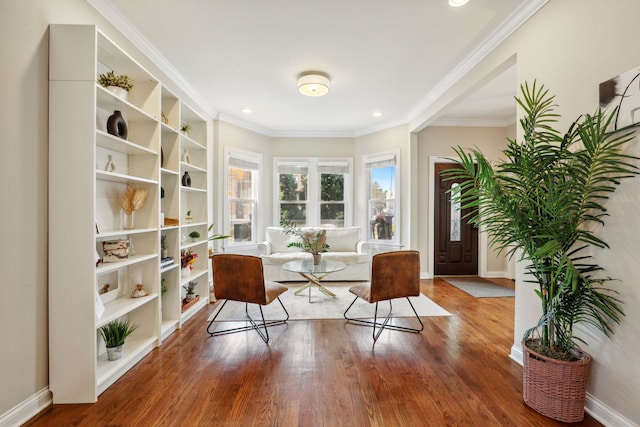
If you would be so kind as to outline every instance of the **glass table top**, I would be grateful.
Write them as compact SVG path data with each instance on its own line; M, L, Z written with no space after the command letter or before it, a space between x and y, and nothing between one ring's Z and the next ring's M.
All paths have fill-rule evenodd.
M346 264L342 262L336 261L322 260L320 264L314 265L312 260L299 260L288 262L282 265L282 268L288 271L299 273L312 274L317 274L337 272L346 268Z

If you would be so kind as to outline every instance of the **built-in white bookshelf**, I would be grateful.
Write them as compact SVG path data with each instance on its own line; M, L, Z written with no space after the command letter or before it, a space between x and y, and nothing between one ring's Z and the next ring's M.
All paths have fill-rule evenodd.
M50 386L54 403L76 403L95 402L100 394L208 302L206 221L207 217L207 122L168 90L156 78L93 25L50 25L49 128L49 334ZM119 319L128 320L138 328L126 339L123 359L109 362L99 328L106 324ZM183 312L184 284L180 269L180 249L190 247L199 256L189 279L198 281L199 302ZM136 213L133 228L124 228L120 201L128 185L147 190L147 200ZM109 71L129 76L135 84L125 99L97 84L98 76ZM104 262L103 243L112 241L129 243L129 254L115 262ZM127 137L107 131L107 120L119 110L127 126ZM161 239L163 235L173 264L162 264ZM193 174L192 187L183 189L181 178L185 170ZM185 241L183 236L193 230L202 230L200 241ZM187 120L193 124L191 138L181 134L180 125ZM141 283L148 295L132 299L131 292ZM183 164L180 155L184 147L190 147L191 163ZM187 224L184 215L190 205L198 221ZM175 225L163 226L163 216L176 219Z

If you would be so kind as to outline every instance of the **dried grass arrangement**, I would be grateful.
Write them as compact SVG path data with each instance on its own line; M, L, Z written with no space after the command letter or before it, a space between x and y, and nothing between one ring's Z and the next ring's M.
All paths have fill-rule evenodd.
M139 209L143 207L148 195L148 191L139 187L136 187L132 185L128 185L121 202L121 207L126 214L131 214Z

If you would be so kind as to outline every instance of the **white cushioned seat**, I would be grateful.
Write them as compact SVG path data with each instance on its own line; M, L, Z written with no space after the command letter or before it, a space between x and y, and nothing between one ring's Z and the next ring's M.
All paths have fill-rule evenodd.
M325 280L334 281L369 280L370 274L370 263L371 257L368 252L368 244L360 240L360 227L330 228L307 227L302 229L325 230L329 247L329 251L322 254L323 259L343 262L348 265L346 269L329 275ZM265 235L266 239L260 246L260 255L263 260L265 279L275 281L301 281L306 280L299 275L282 269L282 264L290 261L312 259L312 255L296 247L286 247L291 242L300 241L296 236L288 235L283 232L281 227L267 227Z

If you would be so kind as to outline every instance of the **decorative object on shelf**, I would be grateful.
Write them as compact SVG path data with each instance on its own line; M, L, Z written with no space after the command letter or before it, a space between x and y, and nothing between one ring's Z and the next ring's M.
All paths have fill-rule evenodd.
M197 231L193 231L189 233L189 237L191 237L192 241L195 242L201 237L200 233Z
M636 139L636 125L610 131L618 111L597 109L594 114L584 114L570 124L566 133L552 127L561 120L555 110L555 97L535 81L531 87L528 83L521 85L522 97L516 99L524 114L520 121L524 134L523 141L508 140L507 148L503 152L503 161L495 165L478 149L466 150L456 147L458 168L449 169L446 179L462 179L459 203L477 208L469 223L487 230L494 248L528 261L526 285L536 283L535 293L539 298L534 307L542 307L542 313L536 325L523 334L523 399L526 404L545 416L564 422L576 422L583 420L586 397L588 366L592 358L581 350L578 342L585 342L573 332L583 331L579 324L590 326L608 337L623 315L621 299L609 284L613 280L602 273L602 268L593 259L593 253L609 247L599 233L607 213L607 200L623 179L638 176L638 157L628 154L628 144Z
M199 295L196 295L195 298L190 301L187 301L186 298L182 300L182 303L181 312L185 312L199 301L200 297Z
M318 265L320 262L320 253L328 251L329 246L326 242L326 230L302 230L301 228L297 228L291 221L283 220L279 223L283 229L283 233L296 236L301 240L288 243L288 247L297 247L312 254L314 265Z
M170 123L169 122L168 118L164 112L161 112L161 119L162 123L166 124Z
M147 296L149 295L147 291L144 288L142 284L137 284L133 290L131 294L131 298L138 298L142 297Z
M128 92L133 88L133 82L131 78L126 75L116 75L113 70L104 74L100 74L98 78L98 83L104 87L115 95L124 100L126 100Z
M179 225L179 220L176 218L165 217L164 222L164 226L168 227L172 226L176 226Z
M121 206L123 213L123 220L122 229L135 229L135 217L134 215L136 211L143 207L148 195L148 191L144 189L130 185L128 185L121 201Z
M135 244L135 239L132 237L130 237L129 240L129 255L132 256L136 255Z
M166 281L165 277L162 277L161 280L161 295L164 295L167 291Z
M132 325L128 320L117 320L100 327L100 333L104 341L107 351L108 360L112 361L119 360L123 354L123 347L126 339L130 334L136 330L137 326Z
M102 242L104 254L102 260L104 263L117 262L124 261L128 259L129 253L129 239L124 239L122 240L118 240L106 241Z
M188 281L187 285L183 285L183 287L186 291L186 295L185 298L187 302L191 301L192 300L196 297L195 290L196 285L197 287L197 282L193 281Z
M188 171L185 171L182 177L182 185L186 187L191 187L191 178Z
M190 136L191 129L191 125L187 122L184 122L181 124L180 131L187 136Z
M104 294L108 292L110 288L111 285L109 284L105 284L100 288L99 293L100 294Z
M182 271L187 270L186 274L190 274L191 270L193 269L193 265L198 255L197 253L193 253L191 249L181 249L181 267Z
M193 211L189 210L188 210L185 217L185 222L188 224L192 223L193 220L191 212Z
M116 166L114 162L113 161L112 155L108 155L108 159L104 169L104 171L109 172L113 172L116 170Z
M113 114L108 118L107 123L107 132L112 135L117 136L121 138L126 140L128 135L128 131L127 124L120 110L115 110Z
M185 147L183 153L182 158L182 162L186 163L191 164L191 160L188 149L186 148Z
M161 235L161 258L163 259L168 257L168 248L166 240L167 239L167 235Z
M161 149L161 168L164 168L164 152L162 146Z
M165 221L164 214L162 211L160 214L160 226L163 227L165 226Z

